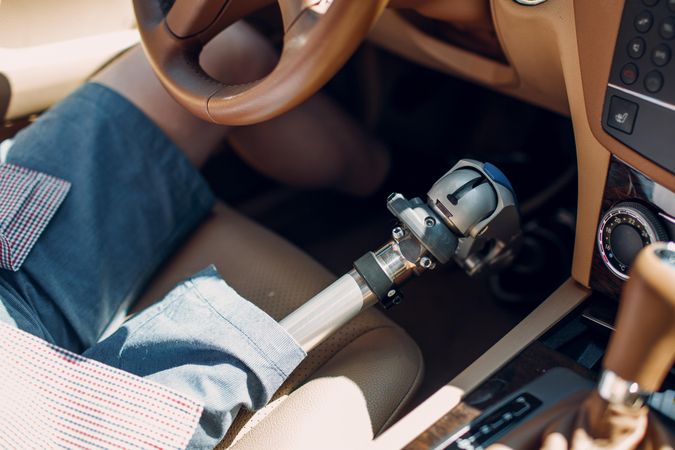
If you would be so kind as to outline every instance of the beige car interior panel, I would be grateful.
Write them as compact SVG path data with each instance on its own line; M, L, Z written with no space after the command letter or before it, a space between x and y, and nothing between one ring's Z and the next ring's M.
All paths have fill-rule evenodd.
M371 41L382 47L423 65L457 76L469 79L502 91L510 91L517 83L516 75L512 68L441 41L424 33L408 22L395 11L389 10L384 12L379 21L371 32L369 37Z
M528 345L538 338L557 322L564 317L590 295L590 291L581 286L570 278L554 292L536 309L492 347L446 385L426 400L414 410L375 439L373 448L378 450L401 448L411 441L459 403L463 393L471 391Z
M11 94L5 118L13 119L42 111L68 94L117 54L138 42L138 35L134 28L135 21L130 2L123 0L3 0L0 4L0 71L9 83Z
M562 70L562 79L566 90L570 113L575 131L579 180L578 185L578 205L576 235L572 273L574 278L587 287L589 283L592 256L595 243L595 231L598 221L610 154L596 138L591 129L591 123L587 112L582 81L574 10L575 4L572 0L546 2L533 7L522 6L511 1L496 0L492 2L496 29L505 51L523 82L535 84L544 90L541 79L550 74L541 72L541 67L553 65L551 59L557 57L556 66ZM609 69L608 65L606 72L596 76L606 80ZM536 34L529 34L524 31L536 30ZM620 10L622 6L617 4L616 8Z
M482 24L490 20L490 11L489 0L391 0L389 4L391 8L410 8L427 17L443 21L466 25Z
M378 45L410 60L445 73L472 81L506 94L565 115L569 114L564 84L560 71L559 63L554 61L555 55L545 55L548 61L537 69L546 71L544 78L536 78L535 83L529 83L520 79L518 72L512 67L463 49L438 39L425 33L407 21L396 10L386 10L369 36L370 40Z

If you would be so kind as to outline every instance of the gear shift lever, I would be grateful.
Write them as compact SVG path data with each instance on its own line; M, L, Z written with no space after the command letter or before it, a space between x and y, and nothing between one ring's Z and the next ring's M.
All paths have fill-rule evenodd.
M642 390L653 391L658 389L675 359L675 243L661 243L647 248L639 254L632 271L631 276L624 289L616 329L604 360L604 367L625 380L634 381Z
M604 370L597 389L584 399L575 396L550 409L537 423L525 424L507 435L487 450L521 449L566 450L598 450L673 449L673 439L661 426L656 416L648 415L648 408L644 407L645 396L658 389L675 361L675 243L660 242L646 247L639 253L623 291L616 327L603 362Z
M587 415L586 433L591 440L601 439L615 441L616 448L634 448L621 440L644 437L635 441L635 447L642 441L654 441L654 432L641 436L635 435L641 433L647 411L643 406L646 395L659 389L665 377L675 361L675 243L657 243L644 248L638 256L631 272L631 277L624 287L617 323L604 360L604 371L598 386L597 395L592 395L584 405ZM635 427L634 433L627 433L631 425ZM655 424L650 423L650 428L654 430Z

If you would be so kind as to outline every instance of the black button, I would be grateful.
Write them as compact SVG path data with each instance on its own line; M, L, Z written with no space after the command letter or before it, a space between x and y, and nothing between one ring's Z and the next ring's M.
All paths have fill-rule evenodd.
M651 58L653 63L658 66L664 66L670 61L671 55L671 51L669 47L665 44L661 44L656 46L652 52Z
M629 56L635 59L640 58L644 54L645 50L645 42L641 37L636 37L629 42L627 49Z
M659 1L660 0L643 0L643 3L648 6L652 6L656 5Z
M632 63L627 63L629 64L624 65L621 70L620 77L623 83L629 85L633 84L638 78L639 74L638 69L636 65Z
M651 93L655 93L661 90L663 86L664 80L662 75L658 70L653 70L647 74L644 80L644 85L647 91Z
M617 96L612 96L610 103L607 121L607 125L626 133L630 134L632 133L638 109L638 105L634 103Z
M634 23L636 30L640 32L645 33L650 30L653 24L653 16L648 10L644 10L638 14L635 18Z
M660 36L665 39L669 40L675 37L675 18L671 17L667 17L669 18L664 19L660 26L659 31Z
M626 224L620 224L614 228L610 236L610 243L614 256L619 263L627 266L631 266L635 258L644 245L640 231L633 226Z
M667 4L669 9L674 12L675 12L675 0L667 0Z

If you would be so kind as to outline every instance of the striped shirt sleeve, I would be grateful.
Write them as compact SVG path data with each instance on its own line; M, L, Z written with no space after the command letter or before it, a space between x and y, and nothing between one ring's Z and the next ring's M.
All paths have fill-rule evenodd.
M164 386L59 348L23 331L4 324L0 324L0 433L0 448L31 448L180 449L187 446L197 426L203 409L201 405L187 397Z

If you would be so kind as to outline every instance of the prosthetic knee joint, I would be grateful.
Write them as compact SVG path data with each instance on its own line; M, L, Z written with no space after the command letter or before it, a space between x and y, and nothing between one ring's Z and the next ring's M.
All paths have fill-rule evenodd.
M376 251L367 253L354 262L354 268L283 320L281 324L300 344L308 352L362 310L379 302L386 309L401 302L400 286L414 274L419 275L442 264L454 261L471 276L486 269L493 270L510 263L518 249L520 240L520 223L515 194L509 181L501 171L491 164L470 160L462 160L432 186L425 201L419 198L408 200L400 193L391 194L387 200L388 209L400 223L391 231L391 239Z

